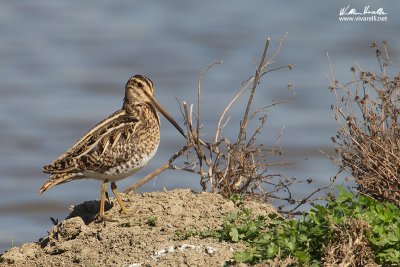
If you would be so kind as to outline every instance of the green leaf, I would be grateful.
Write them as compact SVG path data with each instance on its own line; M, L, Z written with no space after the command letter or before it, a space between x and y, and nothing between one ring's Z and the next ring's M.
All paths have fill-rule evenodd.
M229 234L230 235L233 242L238 242L239 240L239 234L237 229L236 228L232 228Z
M226 221L230 222L234 221L238 218L238 214L234 213L231 213L227 216Z
M233 256L235 261L239 263L252 262L254 258L254 257L251 252L247 251L242 251L244 252L235 252Z
M266 250L267 255L267 258L274 258L277 254L279 250L279 247L275 244L273 243L267 247L267 252Z

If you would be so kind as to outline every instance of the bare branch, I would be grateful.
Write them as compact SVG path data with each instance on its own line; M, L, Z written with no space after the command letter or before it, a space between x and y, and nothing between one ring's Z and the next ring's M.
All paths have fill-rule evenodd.
M255 74L254 78L253 85L248 102L246 108L243 119L240 126L240 129L237 141L239 143L242 138L244 131L244 130L247 126L248 121L247 120L248 115L250 108L258 82L259 82L259 76L263 68L266 56L269 46L270 42L270 38L267 38L263 53L258 67Z
M189 149L191 147L187 145L183 147L173 155L170 159L157 169L143 178L141 179L131 186L127 188L122 192L127 193L135 191L145 184L146 183L153 179L158 175L165 170L169 168L169 167L172 163L174 161Z

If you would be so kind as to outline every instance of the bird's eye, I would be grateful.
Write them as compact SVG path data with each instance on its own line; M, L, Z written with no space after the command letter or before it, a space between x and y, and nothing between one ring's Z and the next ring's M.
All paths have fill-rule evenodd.
M138 82L137 85L138 88L143 88L143 84L140 82Z

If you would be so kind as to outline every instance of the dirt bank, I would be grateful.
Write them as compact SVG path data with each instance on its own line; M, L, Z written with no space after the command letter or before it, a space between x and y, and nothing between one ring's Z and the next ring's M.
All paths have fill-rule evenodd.
M194 193L190 190L172 190L174 191L123 195L123 199L130 213L130 217L121 217L118 212L119 208L115 199L111 199L108 212L110 217L117 218L119 222L97 222L93 219L99 208L99 201L88 201L75 207L67 219L60 222L49 231L49 235L39 242L26 244L11 249L0 256L0 266L168 266L223 266L225 261L229 260L235 250L241 249L245 246L239 243L235 244L220 242L214 239L201 239L193 236L187 240L179 240L175 231L187 229L196 230L218 229L228 214L239 210L231 201L223 199L220 195L207 193ZM245 205L260 213L266 214L275 211L271 206L254 202L246 202Z

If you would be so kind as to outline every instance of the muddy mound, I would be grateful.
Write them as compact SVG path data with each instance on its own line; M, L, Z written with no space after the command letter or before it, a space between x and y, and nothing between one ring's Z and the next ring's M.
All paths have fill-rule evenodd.
M48 236L35 243L29 243L11 249L0 256L0 266L169 266L223 266L226 261L230 259L234 251L245 248L243 244L235 244L220 242L214 239L201 239L193 236L186 240L180 240L177 235L177 231L194 230L206 230L219 228L228 214L240 210L233 203L217 194L205 193L195 193L190 190L172 190L174 191L121 195L129 211L129 216L120 215L118 206L115 199L110 199L111 204L107 206L109 216L118 220L118 222L96 222L95 217L99 207L99 201L89 201L76 206L68 217L50 230ZM259 213L266 213L275 212L271 206L248 201L244 204Z

